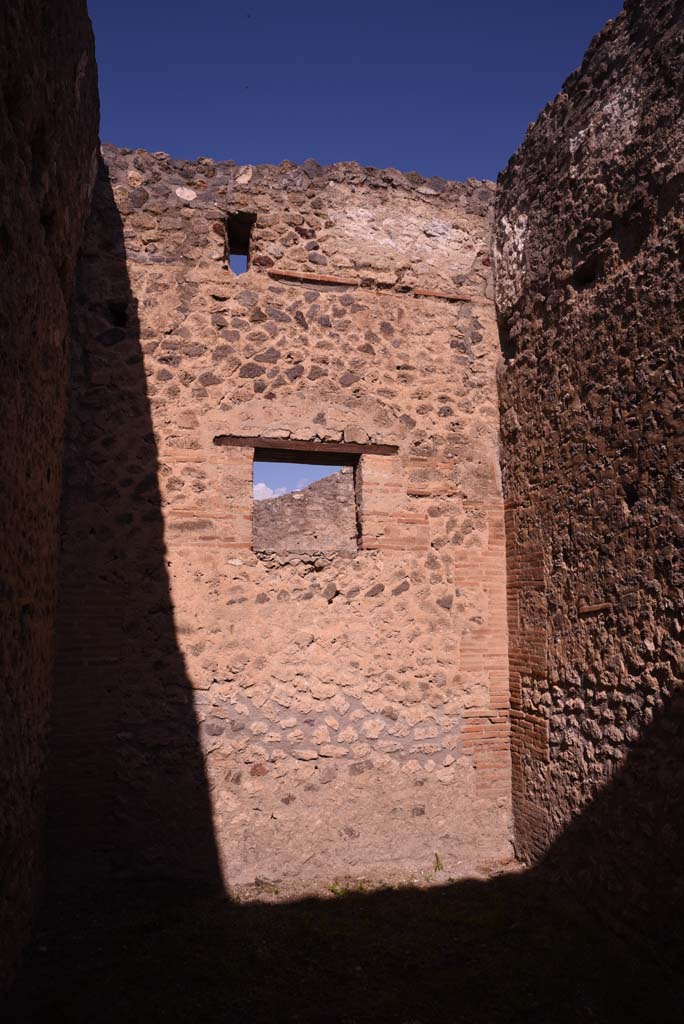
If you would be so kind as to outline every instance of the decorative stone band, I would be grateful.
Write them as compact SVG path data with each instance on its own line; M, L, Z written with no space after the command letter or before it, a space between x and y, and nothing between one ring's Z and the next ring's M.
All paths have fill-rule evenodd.
M596 604L580 603L578 606L578 611L580 615L588 615L597 613L602 611L613 612L613 604L609 602L594 603Z
M347 288L354 287L370 288L375 283L370 280L357 278L351 279L328 275L311 274L305 272L274 269L267 271L271 277L297 283L330 285ZM437 298L452 302L472 302L474 297L457 292L451 293L419 288L399 288L393 289L402 293L420 297Z
M298 271L289 271L276 269L268 270L269 276L276 278L280 278L296 282L324 284L328 284L349 287L357 287L363 285L360 279L350 279L327 275L314 274Z
M416 288L413 288L412 295L419 297L426 297L437 298L452 302L472 302L474 297L460 293L448 293L439 291Z

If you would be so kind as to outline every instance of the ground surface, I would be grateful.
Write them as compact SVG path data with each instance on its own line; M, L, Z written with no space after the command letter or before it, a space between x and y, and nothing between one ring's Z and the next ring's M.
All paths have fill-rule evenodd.
M277 885L263 882L261 901L229 900L149 886L82 894L80 906L53 904L44 920L14 994L8 1021L120 1024L130 1021L301 1022L432 1024L438 1022L554 1024L572 1022L682 1021L684 1000L680 983L642 952L637 952L588 914L539 871L448 884L364 891L364 883L331 883L315 897L284 904Z

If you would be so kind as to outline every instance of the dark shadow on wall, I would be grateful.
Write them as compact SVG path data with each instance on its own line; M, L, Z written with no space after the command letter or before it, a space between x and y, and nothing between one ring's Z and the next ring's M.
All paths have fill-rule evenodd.
M191 690L177 641L166 566L157 453L144 370L137 304L130 287L121 219L113 198L107 168L101 163L77 280L77 310L73 327L70 405L66 447L61 536L57 666L52 722L48 836L50 885L53 890L113 877L183 878L186 884L222 890Z
M672 733L673 718L665 714L635 749L624 771L558 842L541 865L527 871L482 881L462 881L431 888L386 889L370 893L333 886L329 897L273 905L276 885L263 884L260 903L240 904L220 896L191 892L181 883L111 880L84 891L77 886L47 913L15 995L11 1020L118 1023L132 1021L326 1022L340 1024L363 1022L503 1024L556 1024L560 1022L680 1022L684 1017L684 987L680 972L684 902L681 889L682 837L681 732ZM628 903L639 904L638 928L621 937L619 924ZM647 753L653 740L672 736L664 770ZM625 889L620 846L635 858L631 889ZM666 833L652 831L666 815ZM603 844L613 831L614 849Z
M385 889L370 893L333 886L329 897L275 905L278 883L257 885L262 902L241 904L222 893L211 813L190 689L176 640L165 563L157 462L135 309L128 282L121 227L104 170L99 179L91 243L102 230L111 242L104 268L86 243L79 286L86 309L75 346L62 573L60 664L53 729L49 891L43 920L14 993L8 1020L108 1024L145 1021L314 1022L398 1022L402 1024L610 1022L684 1020L684 991L674 965L683 952L681 866L684 861L683 728L675 706L667 709L635 747L621 772L535 869L487 880L451 882L436 871L433 888ZM633 911L629 944L618 933L626 903Z

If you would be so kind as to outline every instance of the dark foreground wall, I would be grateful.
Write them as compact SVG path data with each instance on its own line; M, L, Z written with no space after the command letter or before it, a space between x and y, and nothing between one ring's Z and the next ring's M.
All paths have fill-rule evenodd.
M87 207L97 141L98 107L93 41L85 3L80 0L2 0L0 14L0 356L0 732L0 988L27 934L39 874L42 779L52 666L57 522L61 474L69 300L77 251Z
M665 910L681 889L683 723L682 576L682 375L684 212L684 131L680 106L684 90L684 4L627 2L624 12L593 41L582 66L540 117L499 179L496 248L498 301L504 362L500 380L503 444L502 456L507 514L513 725L514 793L518 853L529 860L538 857L602 790L576 844L584 884L605 895L604 878L632 917L649 903L656 914ZM554 849L569 863L574 827Z

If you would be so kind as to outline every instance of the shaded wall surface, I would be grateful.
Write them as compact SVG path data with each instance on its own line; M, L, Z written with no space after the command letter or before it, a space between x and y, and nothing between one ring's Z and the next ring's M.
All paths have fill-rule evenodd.
M502 501L497 467L496 332L488 256L493 187L479 182L458 184L348 166L241 167L107 148L81 267L65 495L52 826L55 876L109 868L136 873L187 870L212 879L217 859L228 883L325 877L341 872L404 873L434 864L435 849L451 875L502 862L510 856L507 655ZM265 560L252 550L253 439L287 445L355 445L358 550L321 558ZM236 277L227 263L225 219L238 210L255 216L248 273Z
M4 0L0 12L0 248L2 271L0 275L0 480L0 634L0 966L0 981L10 970L28 929L40 874L44 759L52 673L58 517L67 367L68 313L76 256L89 201L97 139L98 107L93 41L85 2Z
M605 793L556 846L556 859L599 905L610 892L616 914L625 913L651 934L666 920L682 938L671 907L681 906L683 673L682 620L682 374L684 211L684 6L680 3L627 3L624 12L593 41L582 66L532 128L498 182L496 241L497 296L505 364L501 370L502 458L507 521L514 815L517 847L524 859L536 859L611 781Z

